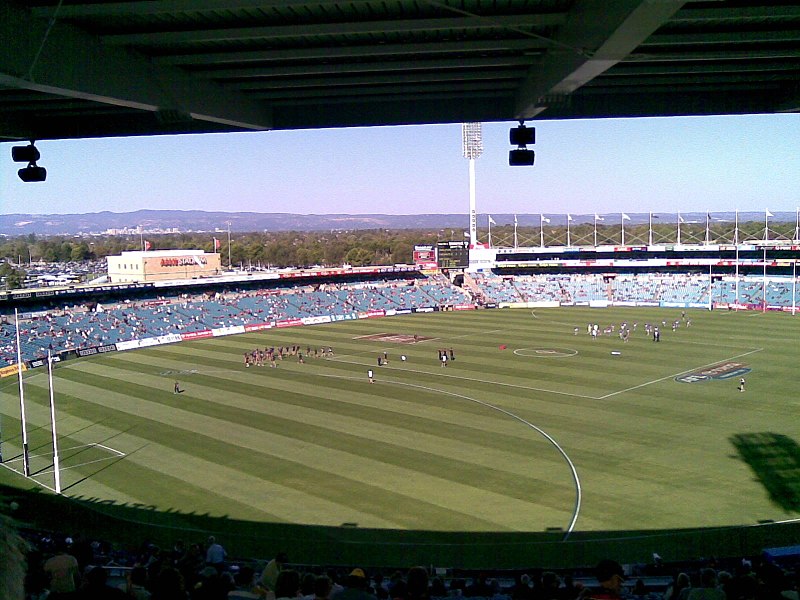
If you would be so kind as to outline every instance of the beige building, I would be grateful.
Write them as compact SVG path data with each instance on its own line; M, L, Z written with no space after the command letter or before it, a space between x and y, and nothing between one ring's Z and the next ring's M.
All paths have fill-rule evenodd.
M219 275L221 271L221 258L219 253L207 253L201 250L159 250L155 251L136 251L122 252L119 256L107 256L108 266L108 275L110 283L121 283L144 282L167 280L194 279Z

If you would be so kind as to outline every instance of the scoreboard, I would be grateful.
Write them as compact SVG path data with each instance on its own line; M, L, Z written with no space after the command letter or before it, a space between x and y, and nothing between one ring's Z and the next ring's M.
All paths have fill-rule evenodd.
M438 264L440 269L466 269L469 265L469 241L441 241L437 243L437 250Z

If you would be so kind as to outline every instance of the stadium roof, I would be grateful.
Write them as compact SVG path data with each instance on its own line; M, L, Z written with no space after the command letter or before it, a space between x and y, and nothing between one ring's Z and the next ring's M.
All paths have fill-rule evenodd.
M0 1L0 141L203 132L540 119L765 113L800 111L800 4L785 2L634 0L155 0L104 2L64 0Z

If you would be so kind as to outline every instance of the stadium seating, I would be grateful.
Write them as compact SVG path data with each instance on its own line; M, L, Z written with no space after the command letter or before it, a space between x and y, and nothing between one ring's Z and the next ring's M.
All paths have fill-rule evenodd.
M227 292L193 297L182 295L159 300L100 305L92 310L78 306L23 315L20 327L20 346L24 361L45 357L48 351L53 353L169 334L324 315L341 315L370 311L436 306L441 307L472 303L475 297L485 303L555 302L567 304L599 301L622 302L709 304L709 302L734 303L737 298L737 284L730 276L709 284L708 276L697 274L661 274L619 275L613 278L592 274L497 275L492 273L477 273L465 277L465 288L455 287L442 275L404 280L375 280L367 282ZM765 291L763 278L743 276L738 283L739 303L759 305L765 300L769 306L792 306L792 279L770 278ZM0 365L16 363L16 333L11 315L5 315L0 330Z

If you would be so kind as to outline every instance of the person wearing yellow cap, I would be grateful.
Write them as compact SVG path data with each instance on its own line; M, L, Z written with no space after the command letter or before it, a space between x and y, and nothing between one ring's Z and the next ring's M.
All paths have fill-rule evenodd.
M344 588L336 594L331 595L331 600L376 600L376 597L369 587L369 582L363 569L359 568L354 568L346 577L343 582Z

